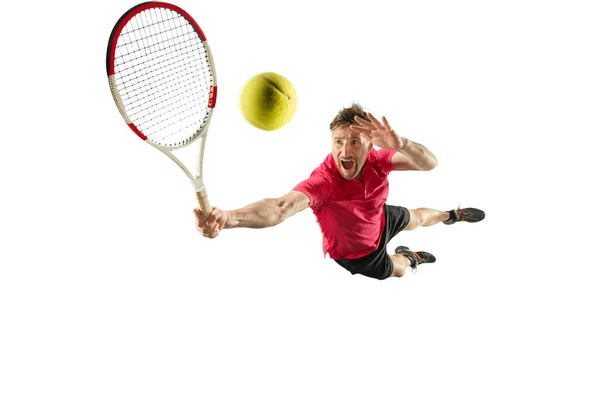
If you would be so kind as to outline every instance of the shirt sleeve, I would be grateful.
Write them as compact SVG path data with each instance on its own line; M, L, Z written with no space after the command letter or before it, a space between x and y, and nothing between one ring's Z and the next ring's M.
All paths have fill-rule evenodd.
M385 174L389 174L393 170L392 159L393 156L396 152L396 150L390 149L382 149L377 151L375 157L375 162Z
M319 173L314 173L307 179L301 182L293 188L294 191L298 191L305 194L309 199L310 207L318 207L324 203L330 197L332 190L332 183L328 177Z

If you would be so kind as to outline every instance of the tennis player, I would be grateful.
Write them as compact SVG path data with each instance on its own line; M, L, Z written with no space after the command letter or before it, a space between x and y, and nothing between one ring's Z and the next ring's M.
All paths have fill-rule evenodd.
M216 237L222 229L242 227L253 228L262 228L274 226L308 207L312 208L323 235L323 251L352 274L358 274L381 280L391 277L402 277L409 266L415 270L421 263L432 263L437 260L432 254L424 251L413 251L405 246L397 246L395 254L387 255L386 247L390 240L401 231L410 231L422 226L429 226L442 222L448 225L461 221L478 222L485 218L484 212L474 208L465 208L443 211L428 208L408 209L404 207L386 204L388 193L388 174L393 171L419 170L427 171L436 167L437 159L425 146L398 135L390 126L385 117L380 121L370 113L366 113L359 104L355 103L350 107L342 109L330 124L332 139L332 150L321 165L313 171L309 178L299 183L288 193L278 199L265 199L235 210L222 210L214 207L212 213L207 219L198 208L194 210L197 228L201 235L210 238Z

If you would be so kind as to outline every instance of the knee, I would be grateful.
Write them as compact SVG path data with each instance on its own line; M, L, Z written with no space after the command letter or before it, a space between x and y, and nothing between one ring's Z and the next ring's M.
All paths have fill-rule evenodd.
M418 210L415 210L415 214L416 220L417 225L419 226L423 225L424 219L425 217L422 211Z
M422 212L420 210L416 209L417 210L410 210L410 220L408 226L404 229L409 230L414 229L418 227L423 226L422 225L424 221L424 216Z
M393 277L400 278L405 275L405 267L404 269L396 267L394 267L394 268L391 275L388 277L391 278Z
M392 262L392 274L388 277L402 277L405 273L407 266L411 262L403 255L397 254L390 255Z

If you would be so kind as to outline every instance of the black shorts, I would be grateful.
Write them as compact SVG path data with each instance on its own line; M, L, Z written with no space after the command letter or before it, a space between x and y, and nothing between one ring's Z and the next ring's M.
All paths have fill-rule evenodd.
M387 253L387 245L392 238L406 227L410 220L410 213L408 209L400 206L391 206L384 203L385 221L385 225L383 230L378 248L365 256L355 259L349 259L333 260L353 274L360 274L369 277L382 280L388 278L393 273L393 265L392 261Z

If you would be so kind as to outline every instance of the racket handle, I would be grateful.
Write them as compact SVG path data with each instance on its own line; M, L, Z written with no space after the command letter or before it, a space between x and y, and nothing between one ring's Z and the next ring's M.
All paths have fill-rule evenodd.
M199 207L204 216L207 217L212 213L212 208L209 201L206 190L203 186L203 188L196 192L197 199Z

